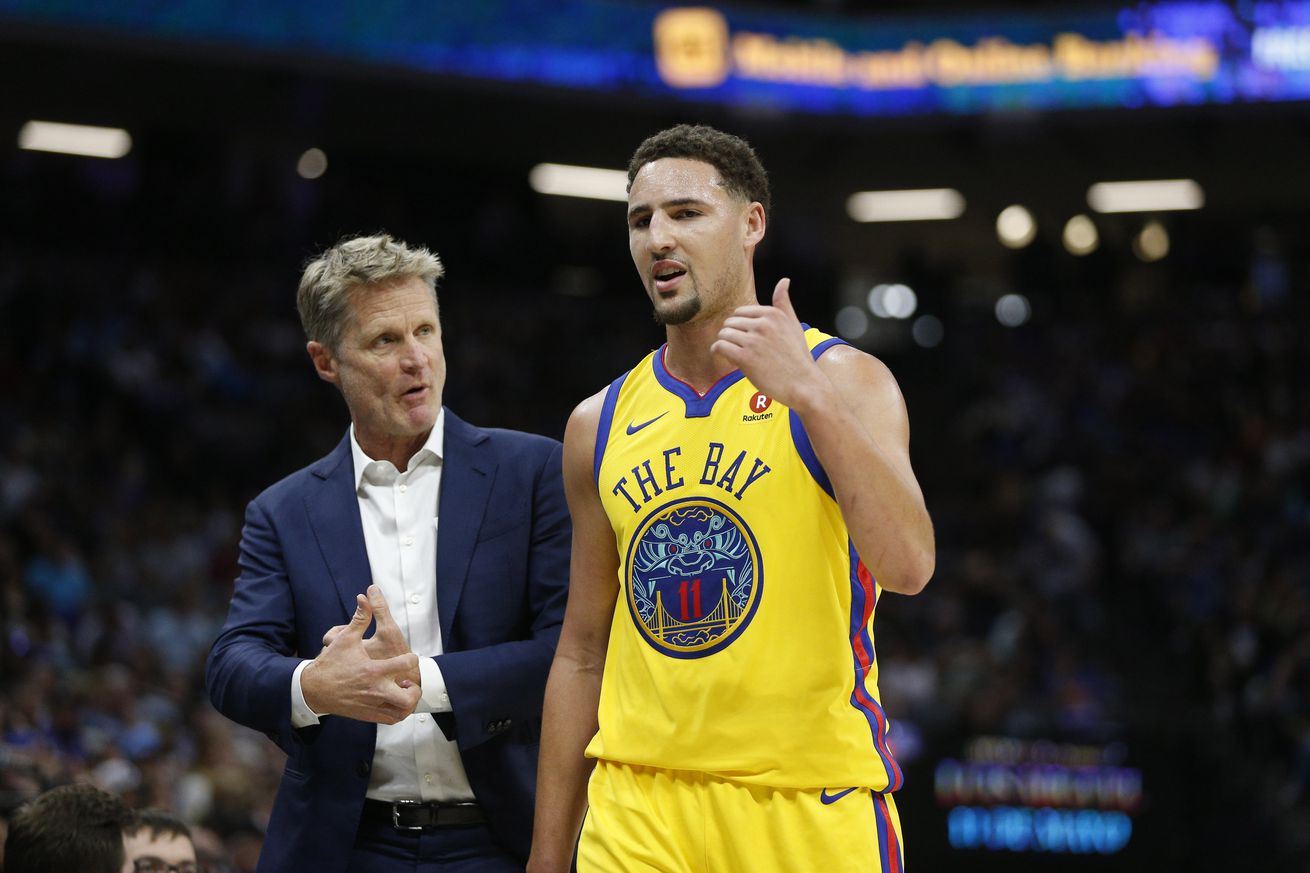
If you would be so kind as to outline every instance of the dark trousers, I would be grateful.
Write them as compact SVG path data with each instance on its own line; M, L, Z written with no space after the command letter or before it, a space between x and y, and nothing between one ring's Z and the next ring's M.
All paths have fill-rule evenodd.
M498 846L486 825L440 828L420 832L400 831L389 825L367 819L361 823L351 854L348 873L523 873L524 865Z

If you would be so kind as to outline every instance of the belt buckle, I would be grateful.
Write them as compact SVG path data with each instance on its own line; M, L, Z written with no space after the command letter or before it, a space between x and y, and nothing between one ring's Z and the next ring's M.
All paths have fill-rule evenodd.
M397 800L392 802L392 817L393 825L397 830L406 831L424 831L426 826L420 825L402 825L400 822L400 816L403 808L419 808L424 805L421 801L408 799Z

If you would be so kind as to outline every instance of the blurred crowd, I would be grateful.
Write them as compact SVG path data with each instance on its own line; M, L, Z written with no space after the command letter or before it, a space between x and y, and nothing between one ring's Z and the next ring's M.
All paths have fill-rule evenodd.
M884 598L876 625L882 689L898 753L907 764L958 751L961 739L981 734L1187 747L1211 791L1237 793L1273 822L1290 858L1310 807L1310 378L1310 256L1284 231L1194 227L1167 261L1148 265L1107 253L1073 269L1038 249L1018 254L1005 283L1033 301L1030 323L1007 329L957 290L971 277L943 267L919 285L943 303L944 340L938 347L879 350L899 378L911 413L914 460L938 531L938 576L920 598ZM0 293L0 817L47 786L89 780L140 806L170 810L189 823L210 871L252 871L283 756L270 741L215 714L203 689L203 660L227 610L244 503L270 483L328 451L347 425L341 401L312 375L292 303L304 241L280 236L286 251L227 258L123 235L70 251L20 234L7 212ZM448 278L442 304L449 368L448 403L470 421L560 435L569 410L660 341L633 281L598 288L584 275L537 286L467 275ZM808 322L832 329L825 313L801 311ZM443 250L442 239L410 238Z

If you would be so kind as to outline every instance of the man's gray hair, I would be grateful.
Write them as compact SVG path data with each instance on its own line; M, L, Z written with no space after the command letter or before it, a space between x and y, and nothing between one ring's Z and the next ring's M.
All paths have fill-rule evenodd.
M306 264L298 287L297 304L302 325L308 338L335 350L344 332L350 292L357 288L378 285L410 278L420 278L430 288L436 302L436 282L445 272L438 255L422 247L412 248L386 234L343 239Z

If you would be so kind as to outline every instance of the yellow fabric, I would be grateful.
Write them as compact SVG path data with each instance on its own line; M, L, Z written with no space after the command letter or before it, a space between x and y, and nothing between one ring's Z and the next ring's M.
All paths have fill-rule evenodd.
M876 791L899 788L899 775L887 747L871 641L875 583L859 580L841 511L802 459L793 437L790 411L778 401L765 398L738 372L698 401L689 386L677 386L662 369L661 348L646 358L622 380L608 428L597 435L603 449L597 484L620 554L619 586L599 707L599 731L586 750L589 756L628 764L706 773L746 783L791 788L858 786ZM806 335L812 349L831 337L811 328Z
M732 870L763 873L900 873L903 869L899 818L892 795L875 795L867 789L831 793L751 785L696 772L660 770L599 761L589 784L589 809L578 844L577 873L727 873Z

